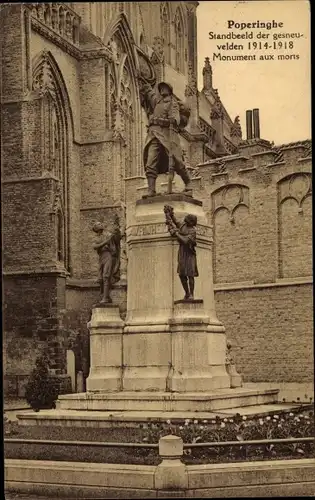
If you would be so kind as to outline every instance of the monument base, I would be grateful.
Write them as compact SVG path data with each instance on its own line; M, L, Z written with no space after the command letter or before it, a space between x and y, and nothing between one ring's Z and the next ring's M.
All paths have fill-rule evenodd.
M260 416L277 413L281 411L292 411L294 405L278 404L278 389L263 390L258 384L256 389L241 389L219 390L207 394L197 393L180 394L176 393L130 392L106 393L84 393L59 396L56 410L43 410L39 412L26 411L18 415L19 425L56 427L60 426L92 428L138 428L141 423L164 422L168 420L184 424L185 419L201 421L205 419L209 420L217 417L224 418L230 418L237 414L251 416Z
M105 303L99 303L93 307L92 319L89 324L90 336L90 352L91 366L89 376L86 381L87 391L118 391L122 389L121 383L122 379L122 354L123 331L124 323L120 317L119 307L117 305Z

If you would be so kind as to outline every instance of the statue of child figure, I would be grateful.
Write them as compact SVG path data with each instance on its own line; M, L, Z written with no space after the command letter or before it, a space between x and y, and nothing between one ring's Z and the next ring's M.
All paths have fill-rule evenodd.
M182 285L185 292L184 300L189 301L194 300L195 277L199 276L197 264L196 251L196 234L197 216L190 214L186 215L183 222L178 222L174 215L173 208L168 205L164 205L164 211L166 218L166 224L171 235L176 237L179 243L178 260L178 266L177 270Z

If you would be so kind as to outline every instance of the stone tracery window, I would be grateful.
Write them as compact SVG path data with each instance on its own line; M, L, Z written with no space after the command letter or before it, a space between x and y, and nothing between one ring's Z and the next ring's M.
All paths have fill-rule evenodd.
M56 65L50 53L44 52L35 65L34 64L32 89L40 94L42 98L41 129L44 136L42 141L43 149L43 169L50 172L56 180L55 189L55 196L52 208L52 213L55 217L56 243L56 260L63 263L67 270L69 265L68 244L68 183L67 179L68 175L68 126L69 122L67 118L65 103L65 96Z
M177 10L175 17L175 69L180 72L184 73L185 44L184 41L184 30L182 18L179 10Z
M58 179L62 180L62 160L63 160L62 156L61 139L60 120L58 120L57 111L56 106L53 106L51 121L52 137L51 145L52 155L52 159L53 173Z
M134 107L132 97L131 82L130 73L125 65L123 70L121 82L120 95L120 103L122 108L124 127L124 134L126 145L125 149L126 155L125 172L126 178L134 175L133 169L134 155L134 146L135 142L134 131Z
M121 138L123 145L122 151L124 160L121 165L121 177L132 177L139 174L141 170L141 163L139 159L140 139L140 102L136 94L137 83L133 71L132 60L133 54L129 53L128 41L118 32L110 39L109 47L113 55L113 60L112 64L107 66L108 78L107 109L106 113L107 119L107 125L111 130L115 138Z
M109 98L107 114L106 119L106 124L108 128L114 128L115 123L116 101L116 84L115 79L114 70L111 66L108 71L109 75L108 77L109 85Z
M170 62L170 17L169 10L167 5L162 5L161 16L162 36L164 47L164 52L165 62L169 64Z

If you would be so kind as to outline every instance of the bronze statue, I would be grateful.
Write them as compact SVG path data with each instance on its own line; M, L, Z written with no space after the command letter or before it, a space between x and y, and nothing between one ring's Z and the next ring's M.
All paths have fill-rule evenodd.
M99 258L99 274L98 281L100 285L101 299L100 303L112 303L112 300L110 296L110 292L114 283L120 280L120 245L121 235L118 220L116 217L113 230L105 234L103 224L99 222L95 223L92 230L96 233L95 241L92 247L97 251Z
M186 215L183 222L181 223L177 221L174 215L172 206L164 205L164 211L166 218L166 224L171 235L176 237L179 243L178 260L178 266L177 271L179 275L181 283L185 292L184 300L194 300L194 295L195 277L199 276L197 264L196 251L196 234L197 216L190 214Z
M158 88L160 96L159 97L149 84L141 81L140 90L141 103L145 110L149 119L148 132L143 154L145 173L147 178L149 191L148 196L156 196L156 180L159 174L169 173L169 185L168 192L172 193L172 183L174 175L174 171L181 177L185 185L184 193L191 195L191 190L190 177L185 166L179 138L179 131L187 125L190 115L190 110L180 101L173 95L173 89L170 84L163 82L159 83Z

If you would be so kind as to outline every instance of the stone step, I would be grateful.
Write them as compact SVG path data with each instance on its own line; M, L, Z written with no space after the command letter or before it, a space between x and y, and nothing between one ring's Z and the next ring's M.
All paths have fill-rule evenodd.
M57 408L61 410L88 410L111 411L145 411L196 412L212 412L230 408L251 406L265 404L270 404L278 402L278 388L273 388L265 389L255 388L249 389L244 387L235 389L220 389L214 390L208 393L204 392L188 392L184 393L166 392L130 392L126 391L120 392L96 393L84 393L64 395L59 396L57 403Z
M140 423L157 422L165 422L169 420L174 423L177 422L182 422L187 419L196 420L201 423L204 420L210 420L217 417L224 418L231 418L237 414L249 417L256 416L256 417L276 414L284 411L287 412L295 410L302 405L286 404L266 404L235 408L212 412L191 412L145 411L127 411L123 412L115 411L63 410L42 410L39 412L25 412L18 415L19 424L29 426L56 426L101 428L120 427L137 427Z
M64 395L59 396L56 410L43 410L39 412L23 412L18 415L20 425L41 425L110 426L114 422L119 422L123 425L134 422L146 422L150 419L156 420L193 419L206 419L218 416L226 417L238 413L242 415L252 415L270 412L275 412L287 407L287 404L278 404L278 389L255 389L240 388L211 391L211 393L180 393L138 392L96 393L83 393Z

